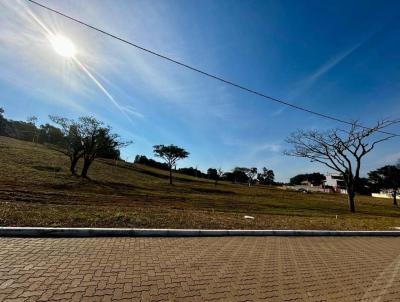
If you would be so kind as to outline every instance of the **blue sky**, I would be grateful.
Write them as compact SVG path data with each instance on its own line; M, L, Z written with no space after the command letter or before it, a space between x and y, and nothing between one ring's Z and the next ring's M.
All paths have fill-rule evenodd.
M227 171L236 166L265 166L274 170L278 180L284 181L298 173L328 170L304 160L286 157L282 153L287 147L284 140L289 133L298 129L328 129L342 125L272 103L200 75L128 46L22 1L0 0L0 106L4 107L8 118L25 120L30 115L37 115L40 123L48 122L48 114L58 114L73 118L84 115L94 115L108 124L125 139L134 140L134 144L123 151L123 157L131 161L137 153L152 156L152 145L174 143L185 148L192 154L179 166L197 166L205 171L209 167L221 167ZM41 1L45 4L146 47L186 63L275 97L312 109L350 120L359 119L364 125L372 125L379 118L400 118L400 40L399 1L114 1L66 1ZM101 89L76 63L55 53L46 37L46 32L34 17L52 32L62 34L70 38L76 46L78 59L105 90ZM400 156L400 138L381 145L366 158L362 173L388 163L394 163ZM389 130L400 132L398 125Z

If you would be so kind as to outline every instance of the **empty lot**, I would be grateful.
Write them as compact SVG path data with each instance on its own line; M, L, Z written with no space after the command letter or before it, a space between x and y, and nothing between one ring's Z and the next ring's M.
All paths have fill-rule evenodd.
M63 154L41 145L0 136L0 225L7 226L113 227L161 228L274 229L325 229L348 230L385 230L400 226L400 209L393 207L391 199L382 199L365 196L357 196L357 213L351 214L348 209L347 196L339 194L307 194L282 190L276 187L257 185L250 188L246 185L222 182L216 186L210 180L192 177L181 174L174 174L175 182L171 187L168 183L168 172L126 162L100 159L95 161L89 173L90 180L71 176L69 172L68 158ZM255 216L254 220L243 219L245 215Z

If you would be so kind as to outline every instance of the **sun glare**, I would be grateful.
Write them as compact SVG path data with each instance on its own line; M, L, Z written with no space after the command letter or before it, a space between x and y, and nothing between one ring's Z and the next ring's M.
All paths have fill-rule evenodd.
M67 58L71 58L75 56L76 52L76 49L74 45L71 40L66 37L62 35L57 34L50 37L49 39L55 51L60 55Z

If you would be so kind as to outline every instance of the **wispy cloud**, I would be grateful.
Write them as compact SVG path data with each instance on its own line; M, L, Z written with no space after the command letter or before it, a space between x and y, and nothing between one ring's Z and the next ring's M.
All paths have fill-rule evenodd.
M261 157L269 157L274 156L283 151L283 146L281 142L269 142L261 143L253 141L248 141L234 137L228 136L222 136L221 139L226 146L238 148L243 156L250 159L255 159Z
M265 152L263 151L272 152L278 152L282 151L282 145L279 143L266 143L264 144L256 145L251 148L254 150L254 153Z
M354 44L348 48L334 55L307 76L302 79L295 84L293 89L288 93L286 99L291 102L302 96L309 91L326 75L336 67L348 58L358 50L366 43L374 37L383 27L383 26L373 31L372 31L358 42ZM277 115L281 114L285 110L281 110L276 112Z
M377 30L370 33L367 37L356 43L347 49L336 54L330 58L307 76L303 78L295 84L293 89L289 91L286 97L286 101L291 102L295 102L296 99L302 96L307 92L313 88L317 82L333 69L345 60L360 48L376 34L379 31ZM287 108L286 106L271 113L272 117L278 116L285 112Z
M346 50L334 56L308 77L305 80L305 84L303 87L306 89L310 87L311 86L323 76L340 63L348 57L360 47L364 42L364 41L358 43Z
M289 101L295 99L303 94L313 87L322 77L328 73L339 64L347 58L363 45L367 40L362 40L364 41L359 42L347 49L335 55L313 72L309 75L300 81L296 84L296 88L289 93L288 97Z
M281 105L282 107L276 110L272 111L273 112L269 115L272 117L275 117L281 115L287 107L286 107L283 105Z
M122 111L126 112L128 114L141 118L145 117L133 107L129 105L126 106L122 107L121 106Z

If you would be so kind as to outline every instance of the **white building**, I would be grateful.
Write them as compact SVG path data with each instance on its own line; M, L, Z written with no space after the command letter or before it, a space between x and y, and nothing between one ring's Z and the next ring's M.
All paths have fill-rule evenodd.
M294 189L294 190L312 192L336 193L347 194L346 184L345 183L342 175L338 173L326 173L325 176L326 180L324 180L322 185L315 186L311 182L307 181L303 181L300 185L285 186L285 188Z
M326 175L325 173L326 180L324 181L324 185L323 185L325 189L331 189L332 191L344 194L347 194L347 191L345 183L342 175L337 173L327 173Z

